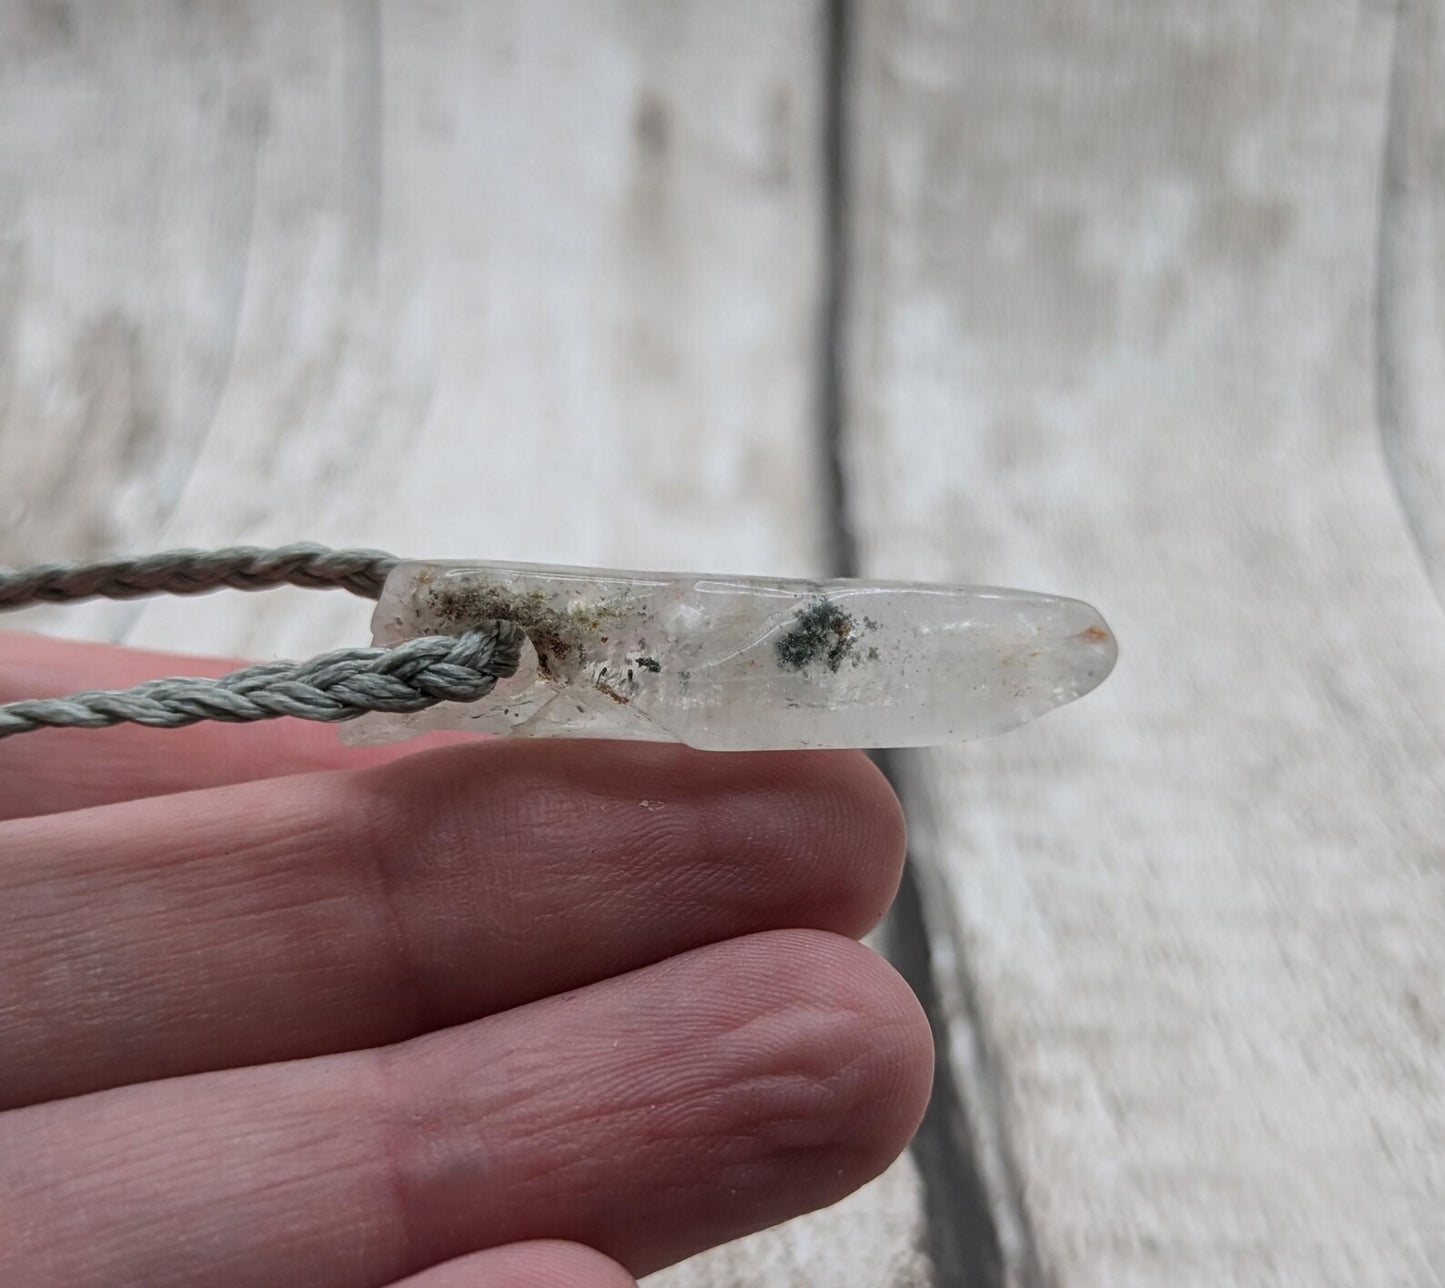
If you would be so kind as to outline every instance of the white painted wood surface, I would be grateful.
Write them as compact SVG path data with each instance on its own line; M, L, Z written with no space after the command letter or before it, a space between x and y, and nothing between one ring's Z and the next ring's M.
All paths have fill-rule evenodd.
M0 540L0 562L299 538L425 554L811 574L824 558L812 384L821 275L820 6L803 0L722 5L500 2L23 4L0 0ZM674 1288L759 1282L866 1288L922 1283L917 1178L908 1159L840 1208L723 1249L655 1279ZM278 593L29 613L21 625L174 648L289 657L365 638L366 607L343 596Z
M851 171L845 466L864 572L1024 585L1090 597L1111 617L1124 649L1118 673L1088 701L1005 740L902 760L952 1042L1012 1283L1023 1285L1430 1285L1445 1266L1445 809L1445 620L1445 437L1445 24L1436 1L856 0L849 84ZM0 3L0 561L301 537L414 552L810 573L826 562L813 384L822 279L821 0L719 4L507 2L34 4ZM924 1285L918 1177L908 1161L846 1204L657 1277L679 1288L750 1284ZM28 614L43 629L201 650L293 655L359 638L365 606L301 592Z
M1122 662L1100 693L1016 736L903 762L944 983L958 1014L976 1004L979 1030L957 1029L953 1052L978 1122L1012 1283L1080 1285L1426 1285L1445 1276L1445 631L1414 534L1439 577L1445 296L1441 133L1445 126L1445 25L1435 4L1014 0L864 4L855 67L854 266L847 463L865 572L980 579L1078 594L1099 603L1119 635Z

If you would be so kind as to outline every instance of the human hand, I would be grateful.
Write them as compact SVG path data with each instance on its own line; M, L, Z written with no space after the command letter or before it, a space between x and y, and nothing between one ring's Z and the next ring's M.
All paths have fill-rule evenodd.
M0 743L0 1232L0 1283L42 1288L210 1286L611 1287L705 1248L838 1199L878 1172L901 1150L923 1111L932 1069L928 1025L905 985L882 960L854 943L890 902L904 857L901 812L883 779L859 753L709 755L643 744L475 742L416 753L346 750L326 728L288 724L38 733ZM0 702L202 670L193 662L0 634Z

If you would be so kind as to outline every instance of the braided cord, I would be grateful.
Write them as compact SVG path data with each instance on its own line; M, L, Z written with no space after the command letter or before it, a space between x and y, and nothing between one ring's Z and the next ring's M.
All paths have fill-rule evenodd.
M306 542L277 548L239 547L210 551L184 549L138 558L120 558L84 563L53 563L22 570L0 569L0 610L18 608L28 604L67 602L91 598L127 599L159 594L190 595L225 588L254 591L286 584L313 589L344 589L364 598L377 599L387 575L400 559L375 550L334 550Z
M203 721L248 722L288 716L312 721L342 722L369 712L412 713L444 701L471 703L489 694L498 680L515 674L525 634L511 621L491 621L458 637L425 636L389 648L349 648L326 653L303 662L269 662L246 667L219 679L179 677L149 681L128 690L84 692L66 698L24 700L0 705L0 739L43 728L100 728L128 722L155 728L177 728ZM332 550L307 543L272 549L241 547L212 552L183 550L135 559L115 559L83 564L53 564L15 571L0 569L0 610L41 602L52 603L99 597L125 599L155 594L195 594L226 587L253 591L283 584L322 589L341 588L366 598L378 598L388 572L400 561L394 556L371 550Z

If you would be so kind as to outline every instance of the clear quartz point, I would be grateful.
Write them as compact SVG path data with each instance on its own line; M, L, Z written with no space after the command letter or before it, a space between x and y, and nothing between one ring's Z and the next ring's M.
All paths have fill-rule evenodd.
M373 619L373 643L386 647L420 635L457 634L490 619L510 619L528 634L517 673L477 703L444 703L414 715L370 714L345 727L348 742L389 741L432 730L467 730L497 735L676 741L711 750L926 746L984 737L1016 727L1096 688L1110 672L1118 651L1111 632L1095 609L1077 600L1015 590L856 580L819 581L456 562L407 562L390 573Z

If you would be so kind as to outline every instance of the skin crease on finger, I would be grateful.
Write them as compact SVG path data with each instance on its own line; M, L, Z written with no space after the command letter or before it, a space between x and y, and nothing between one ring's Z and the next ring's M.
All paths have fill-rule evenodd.
M709 946L622 977L396 1047L130 1087L0 1115L0 1283L75 1288L190 1288L224 1279L229 1288L375 1288L471 1252L531 1239L562 1239L597 1249L640 1276L710 1246L837 1200L876 1174L902 1149L922 1113L931 1078L932 1045L926 1019L905 984L880 958L848 940L816 932L779 931Z
M8 923L0 947L0 1108L136 1081L386 1044L602 979L705 943L762 930L807 927L860 936L883 914L896 886L905 850L901 812L882 775L854 752L719 756L643 745L490 743L430 752L376 769L294 777L0 824L0 895Z

